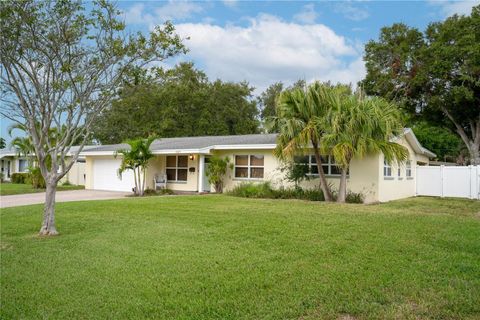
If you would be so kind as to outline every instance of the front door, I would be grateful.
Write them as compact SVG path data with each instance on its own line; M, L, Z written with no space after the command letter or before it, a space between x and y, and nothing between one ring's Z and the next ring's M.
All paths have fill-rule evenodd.
M205 192L210 192L211 188L211 186L208 180L208 178L206 174L210 161L210 159L209 157L205 157L205 159L203 171L203 182L202 191Z

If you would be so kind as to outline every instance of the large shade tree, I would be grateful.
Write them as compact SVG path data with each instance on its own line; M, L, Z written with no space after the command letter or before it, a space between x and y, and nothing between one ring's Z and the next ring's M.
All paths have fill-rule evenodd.
M114 4L101 0L89 4L87 9L80 1L4 1L0 2L0 72L1 104L0 111L3 116L26 127L35 149L36 160L46 183L46 196L43 220L40 235L56 235L55 218L55 195L58 182L72 167L91 133L91 125L97 115L112 101L123 78L135 66L162 60L185 50L181 40L176 34L172 24L167 23L162 27L156 27L147 37L141 34L126 34L124 23L118 19L119 13ZM80 139L80 149L71 153L72 157L67 160L72 145ZM65 130L58 130L56 135L48 134L51 128L64 126ZM51 165L47 166L47 159L51 159Z
M341 172L337 202L346 202L347 186L347 176L352 159L356 158L360 159L368 155L382 153L389 164L395 161L399 163L407 159L409 150L392 140L403 134L403 126L401 114L396 105L382 98L370 97L365 98L363 94L349 95L334 91L330 96L329 110L323 120L323 127L325 132L321 140L321 148L324 153L332 154Z
M361 85L367 93L382 96L388 99L397 101L416 119L420 119L439 126L445 126L460 137L470 154L470 162L480 165L480 5L472 8L471 16L454 15L441 22L431 23L424 32L401 23L382 28L379 39L368 43L365 48L365 57L367 74Z
M252 89L247 83L224 82L220 80L210 81L204 72L195 68L194 63L181 63L170 69L153 68L137 70L135 75L127 78L122 85L119 96L101 114L94 123L94 138L102 143L118 143L125 140L154 134L164 137L249 134L257 132L258 126L256 103L251 99Z

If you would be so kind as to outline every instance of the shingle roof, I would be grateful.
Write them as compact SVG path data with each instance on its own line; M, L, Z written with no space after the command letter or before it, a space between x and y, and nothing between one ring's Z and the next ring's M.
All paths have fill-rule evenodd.
M174 150L185 150L209 148L215 146L256 145L276 144L276 140L277 134L253 134L249 135L212 136L186 137L166 138L158 139L153 142L151 146L151 151ZM105 145L87 150L90 152L113 152L123 148L128 148L128 145L124 144L117 144L113 145Z
M16 157L19 153L15 148L3 148L5 149L0 149L0 158L6 157L8 156L12 156ZM80 146L71 146L68 155L71 155L77 151L78 151L79 147ZM86 151L97 147L99 146L89 145L88 146L84 146L82 151Z
M6 156L14 156L18 153L17 152L15 149L11 148L3 148L5 149L0 149L0 158L2 158Z

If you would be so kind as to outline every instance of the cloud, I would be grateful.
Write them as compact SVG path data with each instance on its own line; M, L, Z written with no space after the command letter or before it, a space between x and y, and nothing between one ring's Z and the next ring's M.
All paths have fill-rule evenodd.
M318 16L317 12L315 10L314 4L308 4L304 6L303 6L302 10L298 13L293 16L294 20L305 24L313 24Z
M446 17L456 14L470 15L472 8L473 7L480 4L479 0L469 0L465 1L431 1L430 4L440 7L442 14Z
M236 6L238 2L237 0L223 0L224 5L231 8Z
M336 4L334 9L335 11L336 12L341 14L346 18L350 20L356 21L360 21L368 18L370 14L367 10L354 6L349 2L342 2Z
M176 1L170 0L163 5L147 9L143 3L136 4L132 6L124 12L125 22L128 24L146 24L151 27L162 23L168 20L181 21L192 17L192 15L203 12L203 7L194 2L180 1Z
M231 81L239 81L246 80L260 90L264 89L273 82L282 81L289 84L299 79L311 80L315 79L324 81L329 80L355 84L365 73L364 63L361 59L361 53L345 38L337 34L330 28L322 24L312 24L306 25L290 22L286 22L274 16L263 14L255 18L250 18L247 26L230 25L222 26L203 23L184 23L176 25L177 31L183 37L190 37L186 44L190 50L188 59L193 59L202 68L206 71L210 78L218 78Z

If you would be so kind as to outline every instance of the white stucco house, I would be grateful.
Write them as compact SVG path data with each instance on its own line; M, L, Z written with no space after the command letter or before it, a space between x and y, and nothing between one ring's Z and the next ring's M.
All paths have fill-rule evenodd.
M155 156L150 162L147 171L147 187L154 188L154 176L159 175L167 175L167 188L177 191L204 192L214 191L205 174L211 155L228 156L234 165L233 170L228 170L225 183L225 190L231 190L235 185L245 182L271 181L275 185L288 186L280 169L281 163L273 154L276 144L276 134L253 134L251 135L221 136L187 137L158 139L152 143L151 149ZM386 201L413 196L415 195L415 171L417 165L429 165L429 158L436 156L433 153L421 146L411 129L405 129L403 136L396 138L396 142L406 147L409 152L409 159L401 165L390 165L385 162L382 154L372 154L364 158L352 160L346 187L353 192L360 192L364 194L366 202ZM120 191L131 191L134 185L132 172L125 172L121 177L117 176L121 160L114 157L116 151L128 145L106 145L85 149L81 154L85 161L85 189ZM339 174L333 157L325 155L322 167L330 183L338 186ZM313 179L303 183L303 187L314 187L318 185L318 169L313 155L306 155L305 161L308 163Z
M29 163L27 157L21 156L19 155L18 151L12 148L0 149L0 168L4 181L10 181L12 173L24 173L28 172ZM60 184L68 181L72 184L77 185L85 185L85 157L80 156L67 174L61 179ZM69 153L70 155L78 150L78 146L72 146ZM83 150L87 150L93 146L85 146Z

